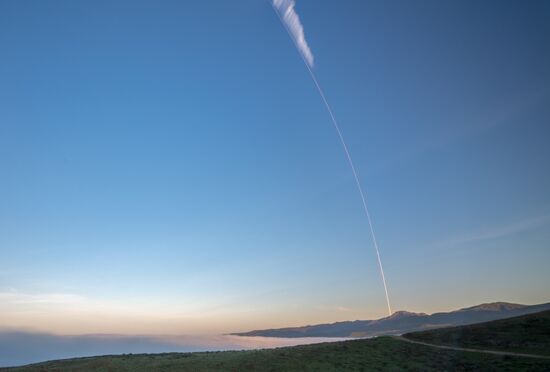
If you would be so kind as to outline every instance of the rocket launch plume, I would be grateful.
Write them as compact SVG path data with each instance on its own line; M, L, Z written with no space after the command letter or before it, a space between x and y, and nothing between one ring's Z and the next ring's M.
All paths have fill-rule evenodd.
M305 38L304 30L299 17L295 10L295 0L273 0L272 5L281 22L296 46L330 116L331 120L338 135L354 177L355 181L362 203L363 208L366 215L370 232L377 258L379 268L384 288L387 306L389 315L393 314L392 313L386 281L377 241L370 213L367 204L366 197L360 182L359 177L348 148L332 109L330 106L313 70L314 64L314 58L310 48Z
M301 55L308 67L313 68L314 62L314 57L305 38L304 30L298 15L294 9L295 3L293 0L273 0L273 6L290 35Z

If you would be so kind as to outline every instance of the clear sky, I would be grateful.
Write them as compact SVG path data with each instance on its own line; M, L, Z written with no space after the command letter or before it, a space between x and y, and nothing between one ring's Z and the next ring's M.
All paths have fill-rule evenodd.
M268 1L101 1L4 1L0 3L0 328L20 328L65 333L210 333L380 317L386 314L384 294L367 225L351 172L330 119L299 55ZM315 61L314 69L339 120L368 198L394 310L435 312L498 300L531 304L550 301L550 145L550 3L546 1L402 1L298 0L296 7Z

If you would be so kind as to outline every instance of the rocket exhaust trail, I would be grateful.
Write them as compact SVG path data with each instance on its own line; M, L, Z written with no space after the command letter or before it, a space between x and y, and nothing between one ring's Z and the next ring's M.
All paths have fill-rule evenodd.
M334 127L338 135L354 177L357 189L361 199L363 208L367 218L370 232L377 258L378 265L383 283L388 311L388 313L391 317L392 313L389 297L386 281L379 250L378 244L376 238L370 213L368 208L365 194L362 187L352 158L337 121L331 108L312 68L304 56L300 51L300 48L297 43L288 26L282 18L280 13L272 3L273 8L283 26L296 46L302 59L329 114Z

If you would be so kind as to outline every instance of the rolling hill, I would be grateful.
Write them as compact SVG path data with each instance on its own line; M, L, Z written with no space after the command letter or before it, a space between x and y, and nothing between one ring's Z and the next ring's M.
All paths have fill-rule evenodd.
M542 312L488 322L456 327L445 328L427 331L415 332L403 335L404 337L412 340L450 346L457 346L469 348L513 352L533 354L550 356L550 310Z

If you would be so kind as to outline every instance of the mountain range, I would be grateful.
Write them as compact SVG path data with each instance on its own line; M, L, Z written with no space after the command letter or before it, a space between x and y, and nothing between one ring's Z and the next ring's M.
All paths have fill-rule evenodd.
M534 305L526 305L500 302L482 304L449 312L442 312L430 314L398 311L390 316L375 320L365 320L345 321L333 323L274 329L256 330L240 333L233 333L233 335L246 336L281 337L287 338L306 337L368 337L393 334L400 334L415 331L477 323L524 315L550 309L550 303Z

